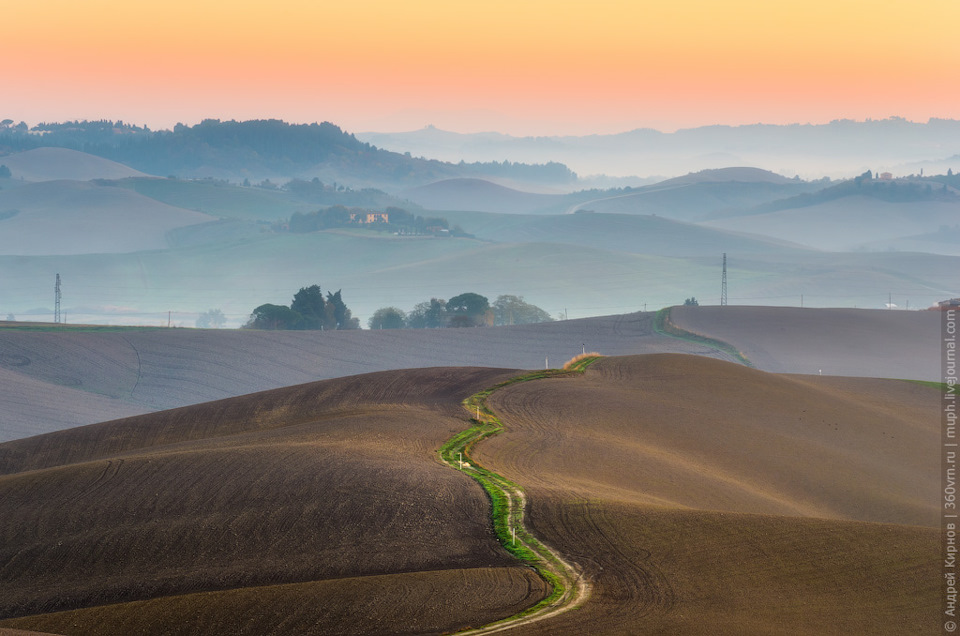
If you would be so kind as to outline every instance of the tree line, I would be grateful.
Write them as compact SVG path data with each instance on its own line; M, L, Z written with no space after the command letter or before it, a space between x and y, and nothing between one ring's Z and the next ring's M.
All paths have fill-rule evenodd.
M367 322L370 329L401 329L450 328L530 324L553 321L552 317L541 308L526 302L522 296L499 295L492 304L487 297L468 291L448 299L435 298L419 303L409 312L393 307L379 308ZM360 323L343 301L342 290L328 293L324 296L318 284L302 287L294 296L289 306L266 303L255 308L244 327L251 329L280 330L351 330L360 328ZM205 318L205 326L212 326L212 321L221 318L211 311Z
M459 176L496 175L521 179L535 177L552 182L574 182L577 177L562 164L531 165L507 162L476 163L460 165L391 152L361 141L332 123L293 124L274 119L244 121L208 119L190 127L179 122L172 130L156 130L108 120L91 121L45 122L30 128L23 122L13 126L13 120L4 119L0 125L0 151L19 152L43 146L64 147L107 158L154 175L192 173L200 169L214 167L229 171L292 175L314 170L321 164L359 181L393 183L426 182Z
M301 288L294 296L290 306L277 305L268 303L256 307L245 327L255 329L280 330L347 330L360 328L359 319L352 316L351 310L347 307L342 298L341 289L334 293L328 292L325 299L319 285Z
M294 213L286 223L275 225L274 230L284 230L294 233L309 233L327 229L347 227L370 227L406 235L436 235L441 234L453 236L467 237L471 236L458 226L451 228L447 219L439 217L425 217L413 214L401 208L390 206L385 208L384 213L364 208L334 205L329 207L308 213ZM374 223L366 223L369 214L377 215ZM381 215L387 216L385 221Z
M508 295L499 295L491 305L488 298L479 294L468 292L453 297L447 300L435 298L417 304L408 313L396 307L384 307L377 310L368 321L369 329L401 329L446 328L513 325L549 322L553 320L549 314L539 307L524 301L522 296Z

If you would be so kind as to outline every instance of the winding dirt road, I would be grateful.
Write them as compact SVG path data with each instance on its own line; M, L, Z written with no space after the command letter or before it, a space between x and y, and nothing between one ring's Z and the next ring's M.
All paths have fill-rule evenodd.
M558 552L535 537L524 524L524 514L527 504L526 496L518 485L476 463L468 453L476 443L503 430L503 424L486 405L486 398L497 389L510 383L506 382L469 398L463 404L475 417L470 419L475 425L456 436L440 451L441 460L449 466L472 477L486 489L493 503L493 522L499 538L506 548L531 566L554 588L554 592L534 607L517 615L474 629L464 630L461 634L485 634L496 633L548 619L574 608L586 601L592 588L578 565L568 561ZM582 362L573 372L580 371L594 360L590 359Z

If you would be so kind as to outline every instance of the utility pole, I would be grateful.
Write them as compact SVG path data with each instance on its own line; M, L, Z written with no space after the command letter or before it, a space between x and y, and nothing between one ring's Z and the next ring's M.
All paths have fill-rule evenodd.
M55 311L54 322L58 325L61 321L61 281L60 274L56 273L55 292Z
M727 289L727 257L726 253L723 253L722 274L721 306L725 306L728 304Z

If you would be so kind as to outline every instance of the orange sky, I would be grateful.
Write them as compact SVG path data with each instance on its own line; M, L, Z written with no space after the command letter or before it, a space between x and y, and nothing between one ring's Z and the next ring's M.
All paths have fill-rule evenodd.
M517 134L580 134L652 127L665 130L709 124L821 122L899 116L921 122L933 117L960 119L960 52L955 29L960 20L958 0L829 1L681 0L654 3L601 0L595 2L468 0L397 2L393 0L235 2L116 0L0 0L0 117L29 122L109 118L161 128L211 117L240 119L274 117L294 122L331 121L351 131L414 129L430 123L463 132L496 129Z

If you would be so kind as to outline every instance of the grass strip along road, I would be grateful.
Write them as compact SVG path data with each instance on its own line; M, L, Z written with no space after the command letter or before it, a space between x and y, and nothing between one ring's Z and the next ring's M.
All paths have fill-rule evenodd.
M567 562L555 551L541 542L529 532L523 523L526 498L520 486L476 463L469 453L477 443L504 430L503 424L486 404L486 399L497 390L516 383L581 373L598 359L598 355L588 354L574 359L562 369L551 369L529 373L503 382L469 397L462 403L473 415L471 427L459 433L445 443L439 451L441 460L448 465L470 476L483 487L491 499L493 524L497 538L507 551L535 569L552 588L551 593L537 604L515 615L479 628L461 632L465 634L483 634L502 631L524 624L545 619L572 608L584 601L589 593L589 585L575 566Z
M685 330L671 321L670 314L671 306L658 311L654 320L654 329L656 333L703 345L713 349L727 354L746 366L754 368L753 364L744 354L728 343L717 339Z

